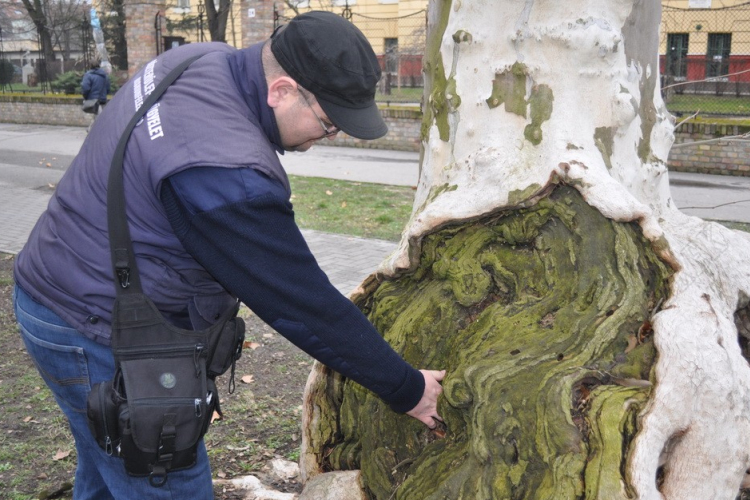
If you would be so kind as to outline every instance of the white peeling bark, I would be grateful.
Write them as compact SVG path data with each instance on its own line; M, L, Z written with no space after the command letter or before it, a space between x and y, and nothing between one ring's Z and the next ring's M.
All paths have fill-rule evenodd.
M529 204L552 182L560 181L576 187L587 202L607 217L619 221L637 221L659 255L675 269L670 296L654 319L655 342L658 349L655 386L628 464L628 479L641 500L734 499L750 461L750 368L739 347L734 317L736 309L747 306L750 295L750 236L680 213L671 200L666 162L673 139L673 121L662 102L658 85L658 31L661 5L655 0L455 0L430 2L429 28L434 34L445 14L449 16L440 44L445 79L455 81L455 92L449 84L446 98L455 105L448 112L449 136L441 138L437 119L433 120L426 138L414 211L396 253L382 265L381 274L395 276L415 267L421 238L443 225ZM525 101L530 101L540 86L547 86L553 95L551 115L541 125L541 142L534 145L525 132L534 119L527 103L525 117L503 105L489 106L495 75L509 74L518 62L525 66ZM656 483L657 469L663 462L667 471L660 489ZM433 96L425 105L439 111L440 101ZM428 78L426 95L434 91Z

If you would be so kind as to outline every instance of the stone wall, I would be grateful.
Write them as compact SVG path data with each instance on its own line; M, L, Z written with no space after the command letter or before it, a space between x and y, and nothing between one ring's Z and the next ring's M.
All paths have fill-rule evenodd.
M750 126L703 124L688 124L681 125L676 135L675 147L670 151L669 170L677 171L742 176L750 176L750 141L714 140L750 132ZM74 126L88 126L92 120L92 115L85 114L80 109L81 98L77 97L27 96L0 95L0 122ZM408 151L420 151L421 112L417 108L391 107L382 107L381 111L390 131L385 137L374 141L363 141L341 133L332 141L324 141L325 145L330 145ZM677 144L696 142L694 146L677 146Z
M88 126L92 120L92 115L83 113L80 108L81 97L21 96L0 95L0 122L74 126ZM413 151L419 151L419 132L421 124L421 113L416 109L390 108L382 108L382 112L389 129L388 135L376 141L364 141L350 137L342 133L333 141L325 141L325 145L332 145Z
M69 126L81 126L86 127L93 121L93 115L84 113L81 109L82 97L76 97L24 96L0 95L0 122L7 123L35 124Z
M381 107L381 112L389 130L386 136L378 140L368 141L354 138L343 133L339 133L330 145L406 151L420 151L421 112L417 109L412 109Z
M680 126L675 135L675 147L671 149L669 159L669 169L678 171L742 176L750 176L750 140L715 140L724 137L738 136L750 132L750 126L687 123Z

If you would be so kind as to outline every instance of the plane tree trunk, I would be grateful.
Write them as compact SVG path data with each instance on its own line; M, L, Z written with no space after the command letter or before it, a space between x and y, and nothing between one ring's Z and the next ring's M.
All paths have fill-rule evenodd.
M363 493L378 500L465 499L734 499L750 463L750 367L746 358L750 324L750 236L678 212L670 196L666 161L673 138L673 121L660 98L657 57L660 4L649 0L512 0L441 0L429 5L421 174L413 211L398 250L351 295L393 347L417 368L448 369L439 409L446 423L434 432L407 416L394 414L374 395L318 364L311 373L305 396L301 466L305 480L323 472L360 469Z

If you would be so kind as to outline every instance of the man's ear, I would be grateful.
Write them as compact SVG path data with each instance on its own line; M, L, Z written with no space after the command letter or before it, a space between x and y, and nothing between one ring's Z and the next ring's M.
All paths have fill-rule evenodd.
M298 85L292 78L285 76L280 76L268 84L268 93L267 102L270 107L275 108L290 99L297 101Z

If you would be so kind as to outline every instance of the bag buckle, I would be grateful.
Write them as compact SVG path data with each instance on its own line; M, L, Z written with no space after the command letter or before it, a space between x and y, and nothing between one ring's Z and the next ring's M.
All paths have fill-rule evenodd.
M126 268L118 268L116 271L120 284L122 288L127 288L130 284L129 277L130 279L130 268L124 267Z

